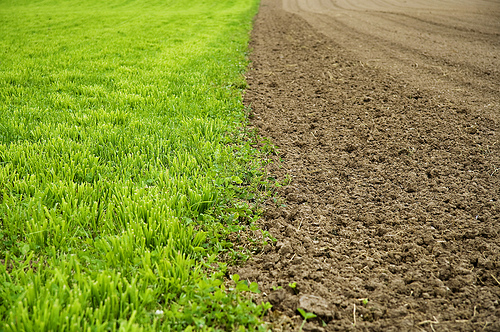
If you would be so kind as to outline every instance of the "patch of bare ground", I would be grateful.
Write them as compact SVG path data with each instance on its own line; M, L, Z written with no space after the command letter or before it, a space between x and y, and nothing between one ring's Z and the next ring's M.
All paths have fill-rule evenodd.
M279 199L267 202L261 226L277 238L277 242L266 248L243 266L232 268L244 279L258 282L262 292L257 299L271 302L273 308L267 319L274 324L273 330L297 330L300 323L299 307L319 316L304 326L304 331L500 331L500 145L499 141L500 93L500 7L498 1L443 1L440 7L432 1L401 1L263 0L253 33L251 61L245 102L252 108L251 126L277 146L278 153L267 171L281 180L290 175L292 182L278 190Z

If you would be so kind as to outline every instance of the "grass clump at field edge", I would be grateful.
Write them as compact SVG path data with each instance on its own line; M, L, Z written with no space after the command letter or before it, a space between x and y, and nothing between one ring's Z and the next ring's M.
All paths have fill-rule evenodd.
M240 222L250 210L244 199L251 199L248 187L258 176L258 165L254 161L254 153L237 132L245 120L241 98L242 74L246 67L245 53L252 19L257 9L257 0L108 1L86 0L0 1L0 215L0 330L10 331L207 330L263 329L258 318L268 306L254 304L242 293L258 290L235 277L230 291L223 282L224 264L217 263L217 254L232 247L224 239L227 234L243 227Z

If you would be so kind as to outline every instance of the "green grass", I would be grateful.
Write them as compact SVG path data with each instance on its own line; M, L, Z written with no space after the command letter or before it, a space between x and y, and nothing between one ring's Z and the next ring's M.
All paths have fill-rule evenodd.
M258 0L145 0L141 1L55 0L10 1L0 0L0 253L0 330L15 331L244 330L264 329L259 317L269 306L254 304L247 294L257 291L256 286L234 278L225 281L226 265L218 262L218 255L225 252L239 253L226 239L229 233L250 227L255 186L260 181L259 163L242 130L246 119L240 93L245 84L242 74L245 70L248 35Z

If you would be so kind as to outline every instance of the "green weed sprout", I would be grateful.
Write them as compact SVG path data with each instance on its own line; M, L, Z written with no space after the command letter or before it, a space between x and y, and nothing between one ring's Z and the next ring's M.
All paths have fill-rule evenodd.
M306 312L306 311L300 308L297 308L297 309L301 315L302 315L304 319L300 327L299 331L302 331L303 327L308 319L314 318L317 317L315 314Z

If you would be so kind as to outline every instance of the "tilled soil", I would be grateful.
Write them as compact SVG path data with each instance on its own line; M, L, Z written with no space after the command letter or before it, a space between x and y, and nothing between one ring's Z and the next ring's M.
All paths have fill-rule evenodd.
M290 183L278 190L278 196L267 204L260 224L278 240L244 265L233 269L245 279L258 282L262 292L256 300L269 301L274 307L267 318L273 325L273 330L297 330L302 322L297 307L318 315L304 326L303 331L500 331L500 147L499 138L500 104L500 5L499 1L461 0L436 1L358 0L262 0L252 37L251 65L245 101L252 111L251 125L276 146L277 152L268 174L282 180L291 179Z

